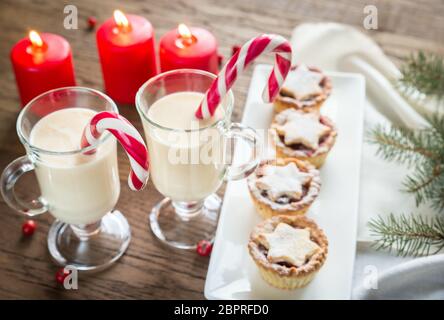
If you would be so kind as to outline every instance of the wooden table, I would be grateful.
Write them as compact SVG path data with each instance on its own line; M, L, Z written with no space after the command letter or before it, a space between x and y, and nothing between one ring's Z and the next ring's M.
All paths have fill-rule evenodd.
M13 44L31 28L60 34L67 38L72 45L78 84L98 89L103 87L95 44L95 33L87 31L87 16L96 16L99 22L111 16L113 10L119 8L125 12L139 14L148 18L154 26L158 37L181 22L204 26L213 32L219 41L221 53L226 57L230 56L232 46L243 42L261 32L278 33L290 38L292 29L302 22L315 21L333 21L351 24L364 31L362 26L364 5L374 4L378 7L379 27L378 31L367 31L382 47L386 53L397 62L413 51L419 49L443 53L444 25L444 2L440 0L385 0L381 1L353 0L320 1L300 0L254 0L250 1L238 0L231 1L199 0L155 1L73 0L68 2L77 6L79 14L79 30L64 30L63 23L63 2L46 0L31 1L19 0L1 0L0 5L0 111L0 167L1 171L10 161L25 153L16 136L15 123L19 110L19 102L9 58L9 51ZM1 198L0 203L0 298L69 299L109 299L113 298L130 299L171 298L202 299L208 260L192 252L176 252L159 244L148 229L147 216L150 208L162 197L151 184L141 193L132 193L126 186L128 165L126 157L120 151L119 160L122 188L118 208L124 211L131 225L133 237L130 247L124 257L108 270L90 275L80 274L79 290L62 290L54 281L56 266L52 263L46 247L46 236L53 219L47 214L38 219L38 230L29 240L21 236L21 225L24 219L8 208ZM233 118L238 121L241 116L251 70L239 78L235 88L236 106ZM142 129L134 107L122 106L120 111ZM35 181L33 176L29 174L19 186L19 190L27 190Z

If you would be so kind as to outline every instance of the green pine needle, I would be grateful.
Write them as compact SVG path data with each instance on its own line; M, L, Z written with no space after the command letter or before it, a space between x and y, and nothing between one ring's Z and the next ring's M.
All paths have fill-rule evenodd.
M444 213L444 113L440 116L436 115L428 119L431 126L420 130L412 130L396 126L388 127L378 126L368 132L368 141L378 147L377 152L383 159L408 166L412 170L403 183L404 191L414 194L417 206L423 203L428 203L440 213ZM444 216L438 216L428 219L418 216L408 216L402 215L397 217L392 214L387 218L378 217L369 221L369 227L376 239L374 243L377 249L395 250L401 256L411 255L416 256L434 254L444 249ZM401 69L402 77L399 81L406 93L418 91L427 96L433 96L440 100L444 98L444 59L436 55L420 52L410 57Z
M413 169L411 174L406 177L403 183L404 191L411 193L415 195L417 205L430 201L432 207L440 211L444 211L444 116L435 116L427 120L431 123L430 127L415 131L405 128L394 126L389 127L377 126L368 132L368 142L377 145L377 154L388 161L404 164Z
M423 149L418 141L419 139L414 131L406 128L394 126L387 128L380 125L377 125L374 129L370 130L367 135L368 137L367 142L378 145L377 155L381 156L384 160L391 161L411 166L419 161L423 161L428 155L428 151Z
M439 100L444 99L444 59L436 54L425 53L421 51L416 54L410 56L401 68L402 77L399 81L407 90L417 90L426 95L433 95Z
M390 251L395 250L399 256L421 256L435 254L441 251L444 247L444 218L437 216L433 218L425 218L420 216L408 215L401 215L397 217L391 214L385 219L380 216L371 220L368 225L372 234L376 239L373 245L378 250L386 250Z

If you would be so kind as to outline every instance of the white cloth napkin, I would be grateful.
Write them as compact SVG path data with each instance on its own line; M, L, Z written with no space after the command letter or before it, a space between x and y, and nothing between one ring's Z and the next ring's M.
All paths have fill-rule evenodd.
M383 124L387 125L391 122L413 128L419 128L428 124L424 119L397 91L393 86L393 81L400 77L400 72L372 39L350 26L334 23L306 23L294 28L291 41L294 54L293 58L294 63L302 63L315 66L327 71L336 71L355 72L363 74L366 79L365 131L369 130L377 124ZM407 213L414 212L428 215L432 214L432 210L426 205L416 209L414 196L400 192L402 182L408 171L405 167L387 162L376 156L376 147L364 142L361 168L360 200L358 238L362 245L358 246L357 259L355 267L354 283L355 288L361 286L364 280L364 269L368 266L375 266L379 272L390 266L407 260L394 257L387 253L377 253L364 243L370 240L367 224L370 218L391 213ZM422 293L419 288L412 287L411 297L421 298ZM376 298L380 290L376 290L372 297ZM444 269L444 258L441 265ZM404 270L399 268L400 274ZM358 297L365 297L362 293Z
M411 260L386 269L378 277L378 286L373 289L368 289L369 286L361 285L356 287L353 293L354 299L444 299L444 254L420 258Z

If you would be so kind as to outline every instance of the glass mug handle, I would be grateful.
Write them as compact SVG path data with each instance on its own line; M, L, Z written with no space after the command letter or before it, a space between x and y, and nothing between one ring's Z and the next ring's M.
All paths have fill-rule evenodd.
M250 159L246 162L239 165L232 165L228 166L225 176L225 180L239 180L244 178L250 175L257 167L260 161L261 142L256 132L253 128L248 127L238 123L232 123L229 127L225 132L225 136L229 141L233 139L238 139L246 142L251 150L251 155Z
M1 176L0 181L1 193L7 205L16 211L31 217L37 215L41 214L47 211L47 205L40 199L36 199L28 201L18 198L14 191L14 187L19 178L25 173L34 170L35 167L31 160L27 156L23 156L16 159L5 168Z

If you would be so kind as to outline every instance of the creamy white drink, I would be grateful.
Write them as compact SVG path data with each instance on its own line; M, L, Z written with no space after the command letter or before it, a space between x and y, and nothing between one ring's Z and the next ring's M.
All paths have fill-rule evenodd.
M44 201L48 203L50 212L58 219L68 224L87 224L99 221L108 212L113 209L119 197L120 187L117 159L116 140L110 137L101 143L95 154L87 155L75 151L70 155L52 155L42 152L40 158L35 160L35 171ZM52 113L39 120L33 128L30 134L30 144L45 151L60 152L68 152L79 150L81 136L84 128L96 112L85 108L67 108Z
M206 120L197 120L194 115L204 95L197 92L177 92L165 96L156 101L148 110L147 115L150 120L162 128L150 125L143 121L150 157L150 175L157 189L164 195L176 201L200 201L216 191L222 182L225 171L225 166L217 154L221 155L223 138L220 130L212 125L224 117L224 108L218 108L215 115L211 118ZM187 133L183 130L193 130Z

